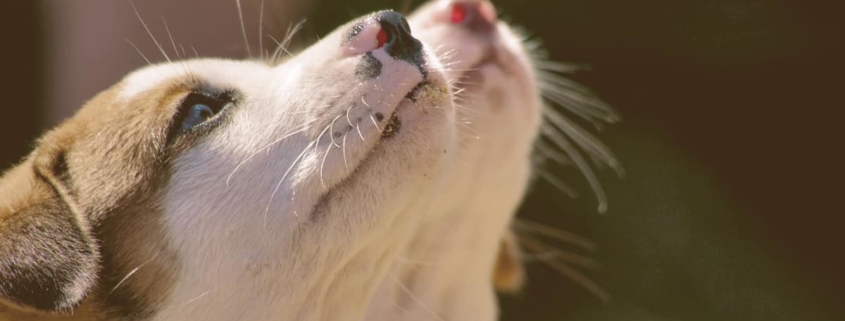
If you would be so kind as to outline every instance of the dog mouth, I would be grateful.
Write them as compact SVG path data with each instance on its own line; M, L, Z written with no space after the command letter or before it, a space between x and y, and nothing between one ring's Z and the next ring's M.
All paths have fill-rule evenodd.
M405 101L409 101L415 104L417 104L424 94L427 88L433 86L432 82L426 79L421 81L406 94L402 102L395 108L382 131L381 137L384 139L388 139L394 137L402 128L402 122L398 114L399 109L403 106Z
M425 81L419 83L410 91L405 95L405 99L402 100L394 109L381 132L381 139L388 139L394 137L401 130L402 126L402 122L398 114L400 108L404 105L406 100L416 103L418 97L422 87Z
M424 87L427 86L431 85L431 82L427 81L428 80L423 80L423 81L419 83L410 91L406 94L405 98L415 103L416 103Z
M396 111L394 111L391 116L382 132L381 137L384 139L388 139L393 137L401 130L402 123Z
M380 139L376 143L384 141L388 141L396 136L403 128L403 123L399 114L400 110L410 107L409 102L415 104L422 100L427 88L434 86L432 82L426 79L422 81L409 91L393 110L390 115L381 131ZM329 199L335 195L338 186L342 186L355 179L362 165L371 161L377 144L374 144L359 161L357 166L329 188L320 196L316 203L315 208L319 208ZM384 115L378 114L374 117L379 121L384 120Z
M455 83L455 86L458 90L468 92L476 92L482 90L484 84L490 81L490 73L493 72L503 76L509 77L511 72L506 68L504 63L500 60L500 56L495 50L485 50L485 54L473 62L469 63L457 73L455 74L455 78L460 80Z

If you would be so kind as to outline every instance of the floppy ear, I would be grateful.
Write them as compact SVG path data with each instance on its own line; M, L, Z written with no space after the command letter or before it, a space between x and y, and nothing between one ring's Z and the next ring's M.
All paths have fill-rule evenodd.
M87 217L78 211L67 184L69 179L64 155L58 147L43 145L26 161L10 171L0 180L0 301L19 307L50 312L58 312L78 306L94 285L98 267L99 254L91 233Z
M512 230L508 230L500 243L500 247L494 270L494 277L493 282L497 291L504 293L515 293L520 291L526 281L526 274L522 257L522 251L519 246L517 236Z

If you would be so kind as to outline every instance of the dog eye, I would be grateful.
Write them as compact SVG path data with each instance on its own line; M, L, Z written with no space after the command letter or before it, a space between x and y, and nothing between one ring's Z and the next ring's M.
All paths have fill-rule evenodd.
M226 93L214 95L206 93L197 93L195 92L188 95L180 104L174 119L169 130L168 141L172 141L177 136L187 133L211 123L219 117L215 117L229 106L233 104L232 94Z
M210 107L202 103L198 103L191 106L187 109L185 117L181 124L181 131L187 131L196 126L204 122L214 116L215 114L214 110Z

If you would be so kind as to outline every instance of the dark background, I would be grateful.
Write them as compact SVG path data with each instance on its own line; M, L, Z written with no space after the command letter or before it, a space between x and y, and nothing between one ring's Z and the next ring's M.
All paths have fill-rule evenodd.
M618 154L628 172L621 180L607 170L600 175L610 195L610 212L598 215L594 198L578 172L570 168L549 167L581 191L579 199L569 199L543 181L536 183L519 215L585 236L599 244L599 250L591 254L563 244L560 248L592 256L604 264L599 270L583 270L614 296L606 305L571 281L541 263L529 262L529 285L522 295L503 298L503 316L509 320L844 320L841 308L844 270L841 202L842 100L837 94L843 83L839 66L845 35L838 8L800 1L721 1L524 0L495 2L503 16L541 38L556 61L586 63L592 68L571 77L596 91L623 114L625 122L608 128L599 136ZM19 160L31 147L34 139L43 130L44 90L44 13L38 2L6 0L0 25L3 106L0 127L0 168ZM307 25L298 38L305 44L351 18L377 9L401 7L401 1L321 1L313 1Z

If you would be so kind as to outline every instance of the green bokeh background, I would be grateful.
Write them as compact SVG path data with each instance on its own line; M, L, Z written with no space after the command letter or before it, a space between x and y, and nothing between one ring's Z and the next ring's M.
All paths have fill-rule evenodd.
M582 288L540 262L529 262L529 283L525 294L503 298L503 320L843 320L841 305L841 238L837 232L834 199L840 188L817 179L827 174L818 146L837 146L823 121L809 114L834 114L832 77L825 78L835 48L844 41L822 6L794 1L663 1L568 0L564 1L494 1L503 17L543 40L555 61L588 64L592 69L572 77L592 88L624 114L625 121L604 131L600 136L619 156L628 172L622 180L606 170L601 175L610 199L610 211L604 215L597 214L596 202L582 177L573 168L549 168L579 190L581 196L573 200L542 180L536 183L519 215L586 236L600 245L597 253L587 253L603 263L601 269L586 272L608 290L614 298L606 305ZM317 1L310 18L317 33L324 34L340 22L373 10L402 7L394 1L322 1Z
M545 43L554 60L587 64L592 68L571 77L595 90L622 113L626 121L599 134L618 155L628 172L621 180L608 171L599 173L609 195L610 212L598 215L594 198L580 175L573 168L547 167L580 191L580 198L570 199L543 181L537 181L518 215L585 236L599 244L599 250L589 254L564 245L560 248L595 257L603 266L598 270L582 270L609 291L614 298L606 305L573 282L539 262L528 262L529 282L524 294L502 297L503 320L845 320L842 308L843 271L841 225L839 158L834 154L842 148L841 99L834 97L842 83L835 69L845 37L835 8L819 3L792 1L742 1L504 0L495 2L503 18L527 29ZM40 128L40 108L22 108L42 105L42 12L35 2L5 0L4 19L0 19L0 39L6 39L1 64L13 83L1 87L6 101L0 121L0 167L22 157ZM361 1L313 0L308 22L296 41L306 44L351 18L375 10L402 7L402 1Z

